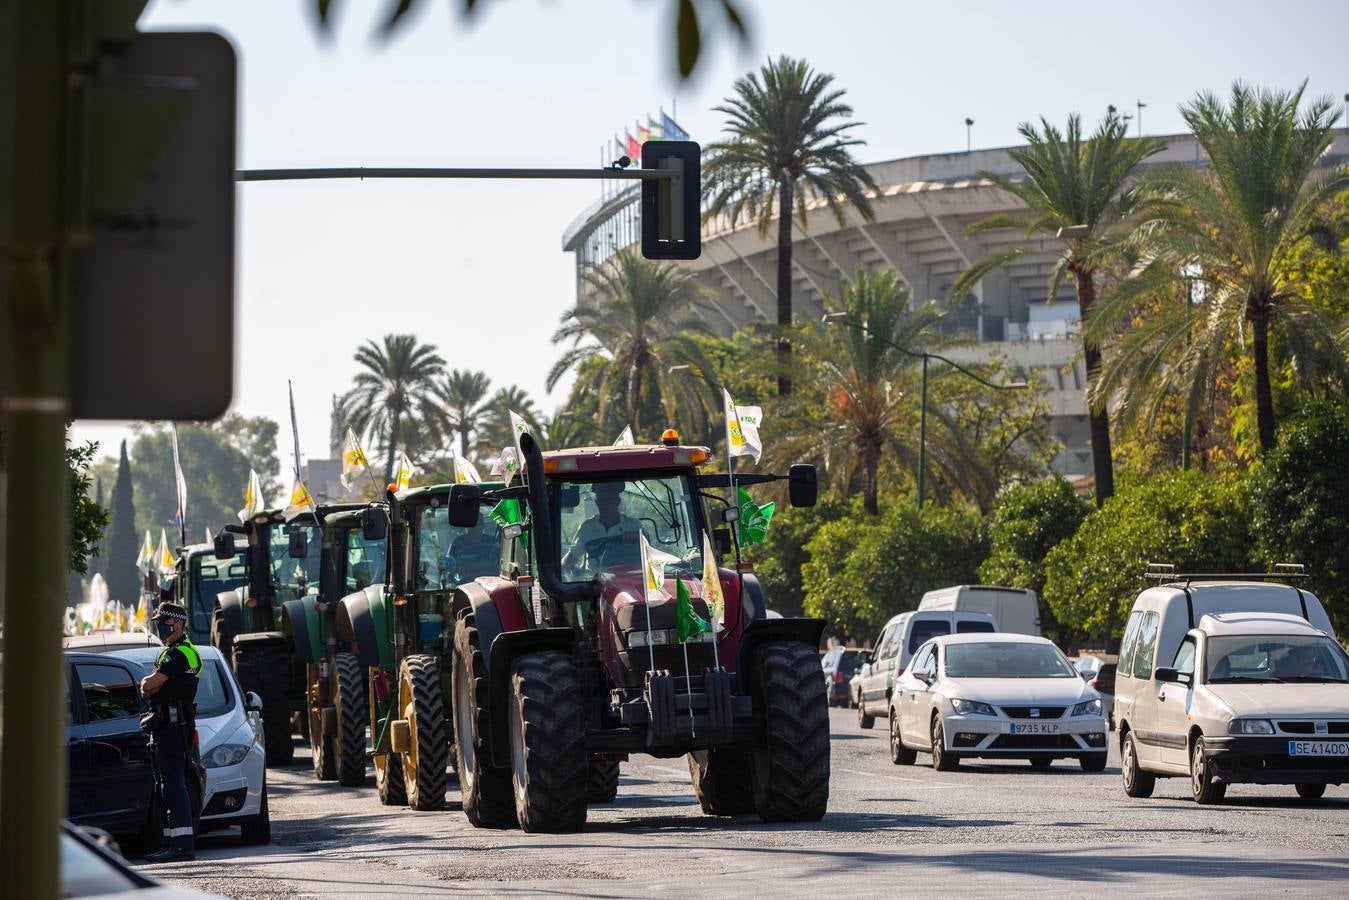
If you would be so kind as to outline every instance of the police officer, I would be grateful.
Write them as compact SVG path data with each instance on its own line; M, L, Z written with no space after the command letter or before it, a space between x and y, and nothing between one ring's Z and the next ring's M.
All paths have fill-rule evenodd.
M186 637L187 616L184 607L175 603L160 603L153 618L165 646L158 658L156 671L141 680L141 692L154 709L151 744L155 758L162 808L168 813L163 834L167 839L164 848L145 857L151 863L194 859L194 833L190 800L187 788L189 755L193 747L195 699L202 662L199 652Z

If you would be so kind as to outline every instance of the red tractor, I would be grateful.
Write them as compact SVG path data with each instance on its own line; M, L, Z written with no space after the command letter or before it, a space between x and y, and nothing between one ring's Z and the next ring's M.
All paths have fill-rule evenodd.
M583 827L596 780L616 779L617 763L633 752L668 758L687 754L695 790L704 812L715 815L758 814L764 821L815 821L826 812L830 769L829 723L817 654L824 620L768 618L760 586L747 570L715 568L726 608L719 628L680 644L673 598L683 588L699 616L708 619L702 555L710 534L718 556L729 552L738 509L711 491L731 487L730 475L698 472L711 455L705 447L682 446L671 430L662 445L588 448L542 452L530 433L519 436L524 483L488 491L474 484L453 486L448 509L451 524L470 526L484 505L503 504L517 519L502 530L501 573L460 585L452 601L455 624L452 667L454 742L464 811L475 827L520 827L529 832L571 831ZM815 467L795 464L788 475L735 475L737 486L787 480L793 506L812 506L816 497ZM664 586L646 583L642 541L666 561Z

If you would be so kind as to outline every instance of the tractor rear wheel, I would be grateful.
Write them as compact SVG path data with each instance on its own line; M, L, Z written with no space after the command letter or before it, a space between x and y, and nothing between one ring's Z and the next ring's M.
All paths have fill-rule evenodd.
M588 760L585 747L586 725L585 693L581 676L571 656L555 650L523 654L512 665L511 692L507 708L516 814L523 831L534 833L574 832L585 825L587 808Z
M512 828L517 824L509 769L497 766L493 760L489 712L486 708L489 692L487 667L472 614L467 614L456 625L454 644L453 693L452 714L455 732L454 750L463 810L471 824L479 828Z
M306 679L307 683L305 720L308 724L308 733L312 736L310 740L312 765L315 777L321 781L330 781L337 778L333 737L323 734L322 721L322 701L320 687L319 668L311 664L306 664Z
M399 713L409 724L409 749L401 755L404 782L408 804L414 810L426 811L441 809L445 803L449 747L446 735L444 707L437 660L430 655L416 655L405 658L399 667Z
M368 714L360 664L353 654L342 652L336 655L334 670L336 719L337 732L335 741L337 778L342 786L360 786L366 782L366 723Z
M389 806L404 806L407 802L401 761L393 752L376 752L373 756L377 794L382 805ZM375 687L375 679L383 674L377 669L369 669L367 679L368 689L367 693L371 732L372 736L377 739L380 732L379 709ZM393 705L391 697L389 707Z
M620 761L591 755L589 762L588 776L587 801L592 804L612 802L617 796Z
M763 821L817 821L825 814L828 802L830 771L829 717L824 695L818 690L818 655L814 647L802 642L776 642L766 644L758 654L756 680L764 716L765 733L761 748L755 750L754 767L755 809Z
M696 796L704 813L717 816L732 816L753 813L755 809L753 766L751 755L744 751L729 749L712 749L691 752L687 755L688 765Z
M261 699L266 749L266 765L270 767L289 764L294 759L294 744L291 733L289 704L287 694L290 677L289 655L282 640L243 640L241 635L233 644L233 666L242 690L256 692Z

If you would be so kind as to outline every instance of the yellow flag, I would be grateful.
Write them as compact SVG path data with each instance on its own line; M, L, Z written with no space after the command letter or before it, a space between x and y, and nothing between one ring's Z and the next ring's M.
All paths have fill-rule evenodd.
M264 502L258 473L254 470L250 469L248 485L246 489L243 508L237 512L241 522L245 522L264 511Z
M149 568L153 563L155 556L155 549L152 543L149 528L144 531L144 541L136 562L138 568Z
M302 512L309 511L316 511L314 502L303 481L297 478L293 482L289 496L289 503L283 514L285 518L289 519Z
M456 483L481 483L482 479L475 465L469 460L455 453L453 459L454 474Z
M411 479L417 470L404 451L400 451L399 458L395 474L396 491L401 492L407 490L410 486Z
M345 435L342 457L342 472L340 478L342 485L350 491L355 479L361 472L368 469L368 460L360 446L352 429L348 428Z
M717 561L709 535L704 531L703 538L703 569L702 578L703 596L708 607L714 629L724 618L725 603Z
M174 557L168 546L165 529L161 529L161 536L159 546L157 553L158 561L158 565L161 571L166 574L171 573L174 568Z

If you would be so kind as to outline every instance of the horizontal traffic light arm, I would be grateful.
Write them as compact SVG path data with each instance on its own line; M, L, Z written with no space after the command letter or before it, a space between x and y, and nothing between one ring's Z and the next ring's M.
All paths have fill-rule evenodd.
M603 179L652 181L677 179L680 173L670 170L605 168L589 169L456 168L377 168L356 167L344 168L252 169L237 171L236 180L242 182L325 179L406 179L429 178L464 179L570 179L574 180Z

